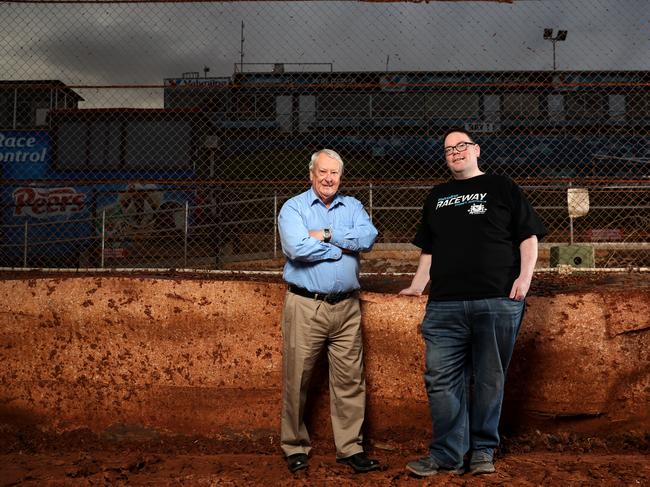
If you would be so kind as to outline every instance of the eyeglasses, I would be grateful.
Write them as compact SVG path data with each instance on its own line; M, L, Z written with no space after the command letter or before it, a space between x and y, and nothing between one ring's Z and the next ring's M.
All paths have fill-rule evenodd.
M477 145L476 143L470 142L460 142L454 146L449 146L444 148L444 151L445 155L451 155L454 151L455 150L460 153L466 151L469 145Z

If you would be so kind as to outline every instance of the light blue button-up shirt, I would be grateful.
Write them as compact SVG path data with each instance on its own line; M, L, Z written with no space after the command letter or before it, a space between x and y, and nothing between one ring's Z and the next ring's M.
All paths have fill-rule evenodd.
M337 194L328 209L311 187L309 190L290 199L283 206L278 216L279 230L283 252L287 258L283 276L286 282L319 293L332 293L345 292L358 289L359 252L371 250L378 233L360 201L352 197ZM330 242L325 243L308 235L310 230L320 230L330 227L332 235ZM342 248L351 251L343 253Z

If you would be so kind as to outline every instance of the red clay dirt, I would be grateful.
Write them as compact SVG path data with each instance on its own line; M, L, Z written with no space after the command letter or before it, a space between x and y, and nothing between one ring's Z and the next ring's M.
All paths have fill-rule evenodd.
M88 277L81 287L79 278L34 273L6 275L0 298L0 383L0 485L423 485L404 471L405 463L425 452L429 432L426 403L421 377L421 344L416 330L426 298L398 298L392 294L406 285L410 277L370 276L363 278L364 323L369 394L367 438L369 452L383 462L384 470L361 476L334 462L325 375L316 378L308 417L315 443L310 470L291 476L278 450L279 374L280 357L277 324L284 289L276 276L252 277L260 283L218 284L204 276L174 274ZM504 436L495 474L481 477L443 475L426 480L425 485L650 485L649 401L650 393L650 275L646 273L537 274L510 374L502 427ZM261 300L266 306L262 318L251 309ZM243 307L233 304L251 290ZM215 334L215 323L224 322L225 329Z

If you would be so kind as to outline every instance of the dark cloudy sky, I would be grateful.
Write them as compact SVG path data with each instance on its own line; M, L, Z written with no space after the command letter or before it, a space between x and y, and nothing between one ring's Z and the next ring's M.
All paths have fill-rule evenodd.
M175 4L109 4L89 5L0 3L0 63L3 79L59 79L72 85L161 85L164 78L176 77L187 71L200 71L207 65L212 76L227 76L233 73L233 64L239 61L241 21L245 23L244 62L332 63L336 71L373 70L392 70L543 70L552 68L552 44L542 39L543 27L569 30L566 42L557 43L557 67L561 70L650 70L650 0L517 0L512 4L481 2L381 3L342 2L263 2ZM87 101L85 106L162 106L161 89L80 89Z

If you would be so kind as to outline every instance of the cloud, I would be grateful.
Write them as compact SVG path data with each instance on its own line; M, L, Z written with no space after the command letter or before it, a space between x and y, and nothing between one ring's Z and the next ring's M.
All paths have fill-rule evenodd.
M240 59L241 21L245 22L244 61L250 63L333 63L333 69L342 71L385 70L387 61L391 70L544 70L552 67L552 44L542 39L542 28L568 29L568 40L556 44L557 69L596 70L646 70L650 68L647 52L647 21L649 8L646 0L558 0L553 2L519 1L511 4L487 2L374 3L354 2L255 2L97 4L18 4L4 3L0 26L4 38L0 46L0 61L5 79L58 79L74 85L141 85L162 84L163 79L210 67L210 76L229 76ZM108 99L115 106L127 106L143 95L147 106L161 102L160 90L115 90Z

